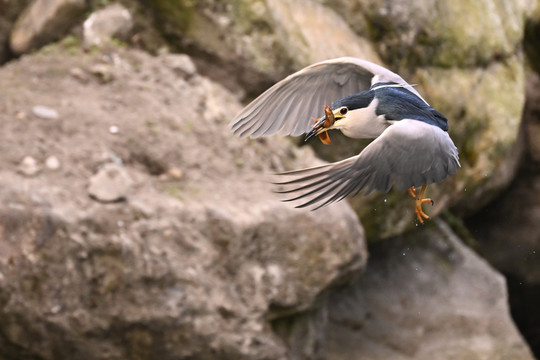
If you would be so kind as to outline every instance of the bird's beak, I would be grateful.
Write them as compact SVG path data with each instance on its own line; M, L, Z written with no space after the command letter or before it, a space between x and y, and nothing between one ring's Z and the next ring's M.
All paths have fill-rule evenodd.
M337 110L333 111L327 106L325 109L325 116L324 116L317 120L310 130L305 137L305 142L312 137L320 135L335 127L334 125L337 120L344 118L344 116Z
M329 128L325 128L324 125L326 119L324 116L317 120L316 122L310 130L306 135L305 137L305 141L306 141L312 137L320 134L325 132L330 129Z

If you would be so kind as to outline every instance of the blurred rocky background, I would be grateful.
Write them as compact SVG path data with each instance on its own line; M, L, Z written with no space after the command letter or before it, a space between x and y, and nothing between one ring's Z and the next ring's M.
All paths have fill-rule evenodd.
M540 359L540 5L534 0L425 1L327 0L0 0L0 359L371 359ZM425 209L433 218L421 227L414 218L412 199L404 192L359 196L314 212L296 210L276 199L267 180L268 174L340 159L358 152L363 144L332 134L333 146L300 146L298 139L271 138L252 140L233 137L226 126L243 105L279 79L313 62L346 55L368 59L392 69L416 86L428 101L450 119L451 135L459 148L462 168L444 183L427 189L436 206Z

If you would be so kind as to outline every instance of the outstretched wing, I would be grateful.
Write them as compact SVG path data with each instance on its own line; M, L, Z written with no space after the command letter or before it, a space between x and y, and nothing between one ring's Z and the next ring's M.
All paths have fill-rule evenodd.
M371 143L358 155L338 162L312 168L284 173L279 175L291 176L292 180L276 183L284 188L277 193L287 194L288 198L284 201L297 201L301 203L296 207L309 207L313 204L315 209L343 199L350 194L355 195L364 189L367 194L374 190L388 192L393 184L400 189L406 189L413 186L418 187L425 184L438 183L445 179L448 175L456 173L460 166L457 149L447 133L438 127L419 121L406 119L389 126L381 135Z
M401 84L421 98L417 91L398 75L383 67L365 60L349 57L344 57L317 63L307 67L291 75L277 83L258 97L243 109L233 120L231 124L232 132L240 136L250 136L254 138L261 136L267 136L275 134L298 136L307 132L313 124L312 117L322 116L324 105L329 105L339 99L370 88L373 83L380 82L395 82Z

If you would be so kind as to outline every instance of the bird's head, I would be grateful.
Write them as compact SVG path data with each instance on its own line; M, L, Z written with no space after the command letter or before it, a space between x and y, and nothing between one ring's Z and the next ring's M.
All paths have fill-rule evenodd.
M318 119L307 134L305 140L323 134L329 130L336 129L340 130L349 136L350 130L362 125L364 121L376 116L375 112L374 91L367 90L335 101L332 105L325 108L325 116ZM352 137L358 137L354 132Z
M317 120L305 137L306 142L310 138L314 136L318 136L332 129L338 129L340 125L341 120L347 117L349 110L347 106L340 106L333 109L330 107L325 108L325 116L324 116Z

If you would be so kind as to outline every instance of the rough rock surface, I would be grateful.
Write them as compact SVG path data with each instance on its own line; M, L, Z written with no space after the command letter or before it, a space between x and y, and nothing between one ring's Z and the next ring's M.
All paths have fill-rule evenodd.
M429 195L435 199L435 206L428 211L433 217L451 205L459 214L469 214L479 209L506 187L514 176L523 152L522 143L518 139L524 100L524 58L521 46L524 37L526 17L532 14L536 2L524 0L507 3L491 0L481 0L473 4L465 0L428 2L420 1L386 1L363 0L355 1L329 0L324 2L301 0L286 1L282 0L239 1L226 5L216 1L175 3L167 0L142 2L151 9L159 27L177 45L215 60L244 85L250 94L262 92L260 78L278 80L292 71L319 60L345 55L362 57L386 65L413 83L431 104L450 119L450 132L460 150L462 170L442 185L429 188ZM414 215L406 194L391 193L367 198L358 197L351 202L371 237L386 237L398 234L415 226ZM354 139L318 152L325 160L332 161L356 154L362 149Z
M540 94L539 90L540 80L538 74L530 74L527 83L527 102L524 114L524 125L527 136L527 150L525 159L518 172L516 178L500 196L466 221L471 233L478 241L479 252L496 268L507 276L509 287L513 292L510 301L513 307L513 315L534 351L540 351L540 316L536 310L540 301L540 195L540 139L538 130L540 123Z
M86 8L86 1L82 0L36 0L29 4L23 13L20 14L11 32L10 39L10 47L13 53L19 55L40 47L51 41L61 38L71 27L75 25Z
M30 1L31 0L5 0L0 2L0 64L1 64L8 60L12 55L9 49L9 38L11 30L19 14L20 14Z
M353 32L351 27L338 16L336 12L319 1L301 0L290 1L284 0L245 0L226 3L214 0L202 2L160 0L156 1L141 0L152 11L156 25L168 39L173 39L171 46L202 54L214 61L202 61L203 65L226 82L238 82L249 91L260 90L267 86L269 80L278 80L292 71L316 61L345 55L362 57L373 61L380 62L379 58L370 43Z
M359 272L367 259L362 229L353 211L345 202L317 212L299 211L277 201L262 174L282 170L287 165L302 167L317 162L309 149L296 150L288 140L254 141L232 137L226 124L241 105L221 87L194 72L188 76L168 67L169 57L152 57L141 52L120 50L89 54L68 52L61 46L48 46L43 52L21 58L0 69L0 88L6 89L0 101L1 142L0 155L0 357L6 359L133 359L152 358L289 359L321 356L323 323L318 321L327 290ZM104 204L94 200L85 192L90 177L104 164L121 160L133 183L125 202ZM17 165L24 156L33 156L40 165L50 156L56 156L63 166L53 171L46 167L32 179L17 174ZM56 108L63 115L55 120L15 116L21 112L30 112L33 102ZM95 64L102 64L115 76L105 84L89 72ZM294 337L297 328L312 328L311 336ZM89 77L84 82L69 71L78 68ZM181 178L167 175L170 168L181 170ZM119 130L111 134L111 126Z
M527 155L517 177L503 194L492 203L466 221L472 232L479 241L479 245L482 253L496 268L525 282L534 285L540 285L540 197L535 195L540 194L540 162L534 159L538 156L536 148L540 145L540 138L534 136L534 131L528 130L528 143L529 145ZM524 118L525 126L530 129L538 126L540 119L540 93L538 89L540 82L538 75L534 75L529 78L528 85L528 99Z
M431 227L379 243L370 248L370 261L364 274L352 286L336 292L329 299L328 360L356 359L360 353L365 360L390 359L402 360L409 359L421 360L441 359L533 359L533 357L510 319L504 278L463 244L444 222L437 219Z
M520 125L525 97L524 86L525 82L524 57L520 48L524 35L525 17L532 10L532 2L524 1L504 4L488 0L471 3L463 1L416 2L412 1L383 3L369 0L354 2L336 0L329 3L352 25L356 22L355 31L371 40L385 63L411 83L418 84L418 89L428 102L449 119L450 133L459 150L462 169L439 186L430 186L427 194L435 200L435 206L427 210L429 215L436 215L449 206L461 214L469 214L481 208L503 190L514 177L524 150L520 135ZM351 203L359 215L370 237L391 237L415 226L411 218L412 208L406 200L406 194L393 192L386 195L374 195L369 198L357 197ZM355 141L338 141L335 145L345 149L336 151L318 145L317 152L326 159L334 161L358 153L364 145Z

